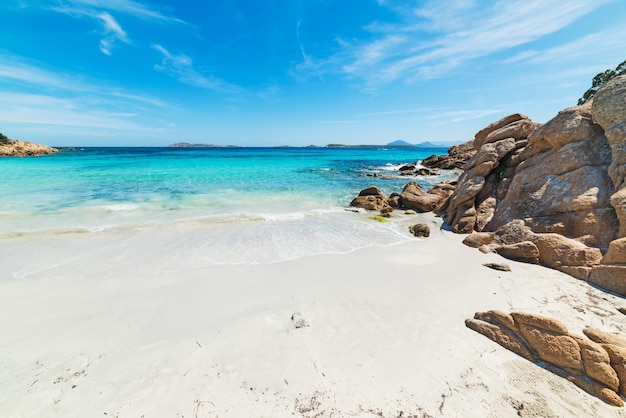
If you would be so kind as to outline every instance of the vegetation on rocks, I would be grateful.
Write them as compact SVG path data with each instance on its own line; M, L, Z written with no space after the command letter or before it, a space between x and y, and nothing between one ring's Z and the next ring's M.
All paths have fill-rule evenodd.
M4 134L0 133L0 144L7 144L11 142L11 140L7 137Z
M18 140L13 140L0 133L0 157L13 156L13 157L18 156L19 157L45 155L58 152L58 150L44 145Z
M626 60L621 63L613 70L607 69L605 72L597 74L592 81L592 87L589 88L578 101L578 105L584 104L593 98L600 87L604 85L609 81L614 78L618 76L626 74Z

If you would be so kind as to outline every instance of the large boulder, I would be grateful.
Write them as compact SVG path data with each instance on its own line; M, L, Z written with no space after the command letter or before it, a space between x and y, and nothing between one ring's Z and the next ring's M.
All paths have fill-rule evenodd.
M429 212L435 209L442 199L441 195L426 192L417 182L409 182L404 188L401 194L400 193L399 203L403 208L417 210L421 212Z
M607 206L617 219L619 227L615 228L617 240L610 243L609 248L600 266L596 267L591 273L589 280L594 284L620 294L626 295L626 258L624 251L626 248L626 189L626 76L619 76L605 84L596 94L591 105L592 120L602 128L611 152L611 160L607 170L613 186L613 193Z
M511 124L527 118L526 116L525 116L518 113L509 115L497 121L492 123L478 132L475 136L473 141L473 145L475 150L479 150L484 144L488 135L495 131L499 130L504 127Z
M476 232L470 235L462 242L467 245L498 253L506 258L529 263L536 263L565 272L581 279L588 280L589 273L601 264L603 257L602 252L597 247L590 247L576 240L554 233L536 233L522 220L515 220L492 232Z
M564 266L574 266L593 267L599 265L602 259L602 252L597 248L593 247L589 247L577 241L555 233L535 233L532 241L538 249L540 254L539 259L541 264L556 269L560 269Z
M351 201L350 206L355 207L362 208L368 210L381 210L388 206L387 203L386 196L375 186L371 186L367 188L362 190L361 190L358 196Z
M614 188L606 172L611 161L611 150L601 128L592 122L590 104L567 109L561 112L553 119L535 130L528 138L528 143L521 154L519 164L506 194L498 206L490 222L485 226L485 230L494 230L515 219L522 219L536 232L553 232L573 238L588 236L593 237L595 246L607 247L610 241L615 238L616 219L608 204Z
M609 174L614 184L615 190L621 190L625 187L626 166L626 76L619 76L610 81L598 91L593 100L591 110L592 117L594 122L602 127L612 151L612 160L609 169ZM624 219L620 216L620 220Z
M421 165L427 168L450 169L461 169L465 164L476 152L472 141L469 141L463 144L450 147L446 155L432 155L421 162Z
M612 152L612 160L608 171L616 191L616 196L612 198L621 226L619 237L626 237L626 213L623 196L626 184L625 180L626 170L626 76L622 76L609 81L596 95L593 101L592 108L593 121L603 128Z
M532 241L522 241L517 243L500 246L494 249L498 254L506 258L513 260L521 261L529 263L539 263L540 252L537 246Z
M497 252L508 258L529 262L538 262L622 295L626 295L626 254L626 228L626 75L610 81L599 90L592 102L563 110L545 124L539 125L520 114L509 115L479 131L471 142L476 153L465 165L455 190L441 206L446 223L457 233L490 232L495 234L465 240L469 245L478 246L480 250Z
M457 188L451 196L446 206L446 223L450 225L452 230L459 233L469 233L475 230L481 231L491 220L496 210L500 196L505 195L510 181L510 177L515 173L511 162L518 162L515 158L519 150L527 144L527 137L538 125L525 116L519 114L515 114L503 118L477 133L472 143L476 153L464 166L464 171L459 178Z

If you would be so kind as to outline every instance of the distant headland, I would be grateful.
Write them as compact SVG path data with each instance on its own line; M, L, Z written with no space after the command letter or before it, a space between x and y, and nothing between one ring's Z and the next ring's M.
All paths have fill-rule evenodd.
M0 133L0 156L17 156L21 157L28 156L35 156L52 154L58 152L58 150L45 145L38 144L30 142L10 139L4 135Z

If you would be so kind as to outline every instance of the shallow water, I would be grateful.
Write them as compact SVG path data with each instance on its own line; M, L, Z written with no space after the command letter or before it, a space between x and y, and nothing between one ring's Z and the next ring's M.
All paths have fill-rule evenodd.
M446 149L229 148L193 149L152 148L89 148L36 158L6 158L0 160L4 180L0 185L0 279L48 279L72 277L97 277L121 274L156 274L168 271L180 271L218 264L272 263L314 254L347 252L362 247L394 244L411 238L402 222L381 223L371 220L367 214L346 210L350 201L365 187L374 183L386 193L399 192L410 179L398 176L396 170L402 164L415 162L433 154L444 154ZM441 181L442 176L416 178L425 188ZM453 173L445 173L443 179L453 177ZM366 177L376 173L386 177Z

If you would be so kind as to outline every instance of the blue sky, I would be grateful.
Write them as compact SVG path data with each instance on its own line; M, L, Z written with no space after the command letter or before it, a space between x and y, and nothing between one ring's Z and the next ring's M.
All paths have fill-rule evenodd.
M575 104L595 75L626 60L626 6L623 0L436 0L432 1L354 0L3 0L0 6L0 132L10 137L60 146L162 146L181 141L244 146L355 144L382 144L399 139L411 142L461 142L471 139L477 130L507 114L520 112L541 123L550 119L560 110Z

